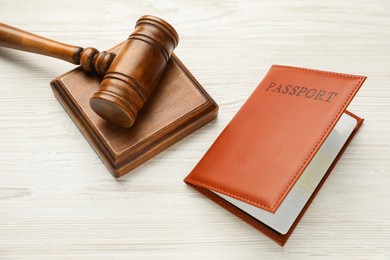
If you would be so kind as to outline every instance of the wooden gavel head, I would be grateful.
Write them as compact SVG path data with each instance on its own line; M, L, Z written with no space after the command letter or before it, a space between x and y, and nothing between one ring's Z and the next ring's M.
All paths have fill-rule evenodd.
M98 91L94 94L90 100L90 106L97 114L108 121L119 125L123 127L129 127L133 125L137 117L138 112L142 108L162 74L179 39L178 35L174 28L162 19L152 16L147 15L140 18L137 22L134 31L124 43L109 67L105 75Z

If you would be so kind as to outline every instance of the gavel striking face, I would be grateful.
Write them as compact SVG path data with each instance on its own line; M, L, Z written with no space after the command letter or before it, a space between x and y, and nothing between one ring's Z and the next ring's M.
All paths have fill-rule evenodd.
M142 16L137 22L134 31L122 45L118 53L100 52L94 48L83 48L69 45L50 40L0 23L0 46L37 53L65 60L75 64L80 64L83 69L89 71L96 71L99 75L104 76L99 89L90 100L90 106L98 115L108 121L124 127L129 127L133 125L136 119L138 112L143 106L163 72L178 41L178 35L173 27L163 20L153 16Z

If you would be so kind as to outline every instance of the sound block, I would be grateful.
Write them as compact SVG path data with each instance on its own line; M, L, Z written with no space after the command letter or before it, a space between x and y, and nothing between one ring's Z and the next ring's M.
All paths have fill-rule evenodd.
M54 94L98 154L113 176L117 178L122 176L157 154L214 119L217 115L218 107L216 103L208 94L180 61L177 56L173 54L158 84L140 112L136 122L131 128L123 128L109 123L98 116L89 106L89 98L98 90L101 80L96 74L84 72L81 68L77 68L54 79L51 83ZM119 45L112 50L119 51Z

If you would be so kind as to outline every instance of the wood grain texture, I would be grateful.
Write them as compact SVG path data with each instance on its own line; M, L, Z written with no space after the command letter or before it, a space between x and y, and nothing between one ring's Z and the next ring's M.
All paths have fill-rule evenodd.
M302 1L224 1L220 3L209 1L97 1L92 2L39 0L33 2L0 0L0 16L3 22L61 41L104 50L121 41L141 15L153 14L169 21L181 36L181 42L175 52L220 106L219 118L157 156L122 179L115 181L53 95L49 85L50 80L72 68L70 64L41 56L0 49L0 259L168 259L268 259L293 258L374 259L390 257L390 134L390 32L390 3L386 1ZM348 110L364 118L364 123L286 245L283 249L237 218L185 185L182 181L260 81L271 64L285 64L369 76Z
M157 17L149 15L146 15L139 18L136 23L134 30L127 40L123 42L112 63L105 74L98 90L90 99L89 104L95 113L106 120L117 125L128 128L135 124L138 114L152 93L163 73L168 63L174 48L177 46L179 39L178 35L174 28L167 22Z

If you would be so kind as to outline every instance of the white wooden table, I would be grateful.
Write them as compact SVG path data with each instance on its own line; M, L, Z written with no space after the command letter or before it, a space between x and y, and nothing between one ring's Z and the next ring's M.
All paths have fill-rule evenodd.
M0 19L4 22L61 41L86 47L91 46L104 50L125 39L131 32L138 17L145 14L160 16L174 25L181 37L176 53L221 107L218 119L181 141L120 180L113 179L98 157L53 95L49 85L51 79L71 69L74 65L42 56L5 49L0 49L0 259L67 259L71 258L108 259L260 259L328 257L334 259L367 259L390 256L390 1L303 1L219 1L127 1L41 1L0 0ZM285 64L368 76L368 79L350 106L351 111L367 119L284 248L279 246L234 216L185 185L182 181L260 81L271 64Z

